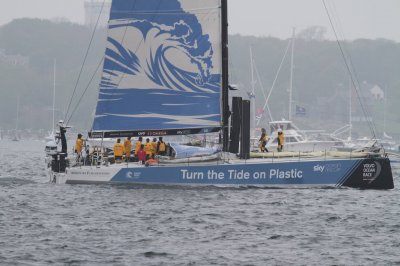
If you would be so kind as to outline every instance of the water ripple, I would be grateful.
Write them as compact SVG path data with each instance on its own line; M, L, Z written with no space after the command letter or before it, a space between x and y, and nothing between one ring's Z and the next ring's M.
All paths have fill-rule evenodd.
M396 189L389 191L373 191L350 189L227 189L210 188L191 189L156 187L56 185L49 183L44 173L43 160L43 142L27 142L11 143L0 140L0 265L7 265L290 265L394 265L400 263L398 252L400 246L399 195L399 178L395 179Z

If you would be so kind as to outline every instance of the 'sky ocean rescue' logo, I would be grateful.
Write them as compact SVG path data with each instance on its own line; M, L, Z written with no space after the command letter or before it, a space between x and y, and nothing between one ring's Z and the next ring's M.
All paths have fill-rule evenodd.
M136 172L128 171L126 174L126 178L131 179L139 179L141 177L141 173L140 172Z
M341 165L342 164L336 163L334 164L327 164L321 165L319 164L314 166L313 169L314 172L327 173L333 173L340 172L342 168Z

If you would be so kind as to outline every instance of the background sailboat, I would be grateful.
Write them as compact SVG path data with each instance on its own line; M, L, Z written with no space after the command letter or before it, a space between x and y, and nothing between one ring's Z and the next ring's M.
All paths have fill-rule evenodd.
M49 133L45 138L46 141L55 141L55 106L56 88L56 59L54 59L53 70L53 88L52 107L52 129Z
M294 101L293 100L294 63L294 57L296 34L295 29L293 29L292 37L287 46L274 80L273 84L267 97L263 91L265 102L262 110L267 110L270 120L268 124L262 124L264 112L256 119L254 120L257 127L263 127L269 129L269 140L267 143L267 149L271 151L276 151L277 145L278 129L284 129L285 139L284 151L326 151L335 150L334 146L341 144L341 140L333 138L322 130L300 130L295 124L292 119ZM274 120L269 107L269 100L274 89L278 78L289 51L291 51L290 56L290 74L288 94L288 119ZM254 59L252 59L252 80L254 80L253 69L255 69L257 76L259 76L257 69L254 64ZM254 81L252 81L252 86L253 90L252 95L254 95ZM253 149L258 147L253 145ZM251 59L252 57L252 50L251 52Z

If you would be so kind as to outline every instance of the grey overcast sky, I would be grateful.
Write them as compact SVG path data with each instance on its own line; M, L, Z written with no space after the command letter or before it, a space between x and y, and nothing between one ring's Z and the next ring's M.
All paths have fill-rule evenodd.
M328 37L333 38L332 33L322 0L228 0L230 29L231 34L239 33L243 35L272 36L283 38L290 37L293 27L300 31L308 27L316 25L323 26L328 29ZM392 39L400 43L400 0L325 0L336 21L339 21L340 29L346 39L367 38L373 39L378 38ZM0 0L1 5L0 12L0 25L10 22L13 18L30 17L44 18L48 19L64 17L74 22L83 23L84 19L84 11L83 4L85 0Z

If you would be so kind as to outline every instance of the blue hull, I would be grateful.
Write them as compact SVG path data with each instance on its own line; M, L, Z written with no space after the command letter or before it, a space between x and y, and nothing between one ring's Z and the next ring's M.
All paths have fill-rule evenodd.
M377 158L375 159L360 159L330 160L277 162L273 163L267 162L261 162L215 165L210 164L198 166L194 165L162 166L143 167L139 166L131 167L122 167L114 172L110 178L96 180L95 175L106 175L104 167L85 171L79 170L76 174L82 176L91 176L90 178L72 177L68 178L67 183L115 183L159 185L180 185L184 186L191 185L216 186L260 186L264 187L275 186L282 187L295 186L311 187L318 186L323 187L327 186L338 187L344 186L357 188L390 189L394 187L389 158Z

